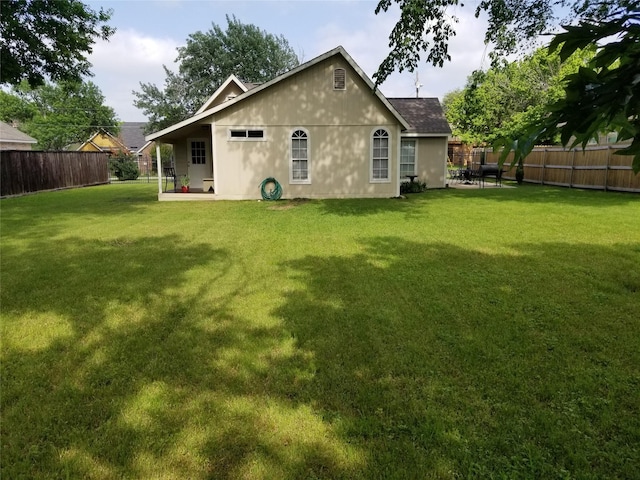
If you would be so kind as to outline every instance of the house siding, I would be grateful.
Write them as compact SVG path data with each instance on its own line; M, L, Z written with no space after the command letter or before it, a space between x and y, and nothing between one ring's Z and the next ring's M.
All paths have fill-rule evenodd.
M334 56L220 112L215 117L214 159L217 163L216 194L221 198L260 198L259 186L264 178L275 177L283 187L283 198L374 197L389 197L397 194L397 155L399 140L397 120L346 61L338 56ZM289 183L290 140L293 129L303 127L309 134L310 184ZM390 158L389 182L373 184L370 180L371 139L375 128L385 128L390 134L389 154ZM265 141L229 141L228 134L229 128L265 128ZM335 68L345 68L347 72L347 88L343 91L333 90L333 72Z
M0 142L0 150L19 150L23 151L28 150L32 150L32 144L30 143L14 142L6 142L2 141L4 142Z
M446 184L446 160L448 143L447 142L447 137L443 137L425 138L417 138L417 169L416 173L421 181L426 182L428 188L444 188Z

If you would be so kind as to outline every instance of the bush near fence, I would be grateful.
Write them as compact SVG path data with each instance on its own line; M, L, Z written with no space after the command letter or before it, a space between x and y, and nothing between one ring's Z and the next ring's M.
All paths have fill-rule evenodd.
M0 152L0 196L20 195L33 192L87 186L109 183L108 158L106 154L101 152L33 151L8 150Z
M621 145L589 146L584 151L580 148L568 150L560 147L536 147L524 160L524 182L580 188L636 192L640 192L640 174L634 174L632 167L633 156L615 155L616 150L625 147ZM473 169L480 164L481 154L485 152L485 164L497 164L500 155L489 149L474 149L473 156ZM511 151L504 164L504 179L515 180L515 167L509 167L514 155Z

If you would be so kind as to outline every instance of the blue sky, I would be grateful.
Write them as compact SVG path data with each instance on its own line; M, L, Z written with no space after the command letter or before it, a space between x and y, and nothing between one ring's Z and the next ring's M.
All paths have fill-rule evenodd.
M172 70L178 70L174 61L177 55L176 48L185 44L187 37L195 31L209 31L214 23L226 29L226 15L234 15L242 23L255 25L269 33L283 35L302 60L307 61L339 45L343 46L370 78L388 52L388 37L399 16L397 8L375 16L376 0L277 0L230 1L212 0L129 0L107 1L87 0L94 10L102 7L114 10L110 24L118 30L109 42L98 41L90 58L95 76L90 79L99 86L106 98L106 103L115 109L120 121L146 121L144 114L134 107L132 90L140 90L139 82L154 83L162 88L165 77L163 64ZM420 96L442 98L445 93L464 86L467 76L475 69L488 66L488 51L482 39L487 24L481 19L474 19L475 1L470 1L464 8L452 7L450 14L458 17L457 35L450 44L451 62L440 69L423 63L419 68ZM393 74L380 88L385 95L398 97L415 95L415 75L407 72Z

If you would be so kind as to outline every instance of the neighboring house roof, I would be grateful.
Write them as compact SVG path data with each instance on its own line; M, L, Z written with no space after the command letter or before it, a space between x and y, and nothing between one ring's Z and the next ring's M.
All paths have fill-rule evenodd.
M388 98L389 101L396 109L408 122L411 126L405 133L410 135L414 134L418 136L436 136L449 135L452 133L441 106L437 98Z
M13 143L19 143L36 144L37 140L6 123L0 121L0 142Z
M162 130L146 136L147 141L151 141L196 123L247 98L260 92L325 60L336 55L341 55L347 62L370 88L374 94L385 106L405 129L411 128L409 123L400 114L381 92L376 88L374 84L341 45L332 50L309 61L275 78L270 81L257 86L230 100L211 108L199 112L192 117ZM205 105L211 104L209 100Z
M95 133L76 150L79 151L87 150L87 147L92 147L101 152L108 152L120 150L128 150L128 148L121 140L104 130L100 130ZM107 139L110 143L105 145L102 141L103 137Z
M144 129L147 124L144 122L123 122L120 126L120 132L119 136L122 143L128 147L130 151L138 153L145 149L150 144L145 139Z

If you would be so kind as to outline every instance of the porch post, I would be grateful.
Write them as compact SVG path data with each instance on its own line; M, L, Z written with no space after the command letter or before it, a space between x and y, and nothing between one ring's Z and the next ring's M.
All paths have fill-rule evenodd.
M394 196L399 198L400 194L400 180L401 182L400 172L401 145L402 138L401 135L402 128L399 124L396 129L396 140L397 144L395 156L396 156L395 163L395 189ZM391 168L391 164L388 166Z
M158 194L160 195L162 192L162 172L163 174L162 166L162 162L160 149L160 145L157 141L156 144L156 149L157 165L158 187Z
M216 150L217 152L216 145L216 124L215 120L212 120L211 125L211 150L212 172L212 177L214 182L213 187L214 185L214 193L218 193L218 186L217 182L218 180L217 173Z

